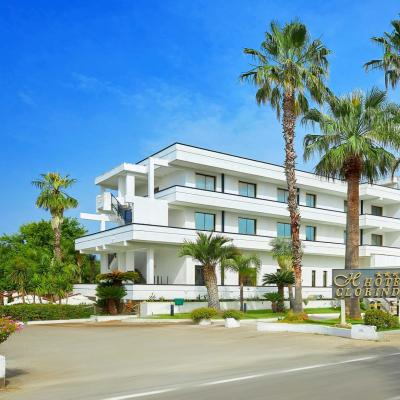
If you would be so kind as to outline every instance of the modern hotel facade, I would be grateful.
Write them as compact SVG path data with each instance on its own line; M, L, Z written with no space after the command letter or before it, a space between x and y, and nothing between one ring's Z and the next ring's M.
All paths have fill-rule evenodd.
M277 271L278 265L271 255L271 240L276 236L290 236L286 183L283 167L273 164L182 144L175 143L135 164L124 163L94 179L100 191L96 199L96 214L81 213L81 218L99 221L99 232L76 239L76 249L84 253L100 254L102 272L114 270L139 271L143 282L128 286L128 298L139 300L182 297L195 299L206 295L200 268L192 258L178 256L179 247L184 240L195 240L197 231L213 231L232 239L234 244L244 252L260 255L262 266L255 286L246 286L245 295L249 298L260 297L265 291L273 289L261 287L264 273ZM301 214L300 236L303 242L303 288L305 296L331 297L331 270L344 267L346 216L346 184L340 180L328 181L308 172L297 171L298 198ZM360 262L362 267L400 266L400 192L397 188L397 182L388 180L380 185L360 184L361 209L360 218L361 241L360 246ZM224 298L238 298L238 277L236 273L218 271L219 295ZM75 289L88 296L94 293L94 285L81 285Z

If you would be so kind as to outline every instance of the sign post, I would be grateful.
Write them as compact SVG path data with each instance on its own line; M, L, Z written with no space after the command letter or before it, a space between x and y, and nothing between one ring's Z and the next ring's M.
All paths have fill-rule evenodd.
M345 299L353 299L374 298L397 299L397 314L400 321L400 268L377 268L379 269L369 268L370 269L336 270L332 270L332 297L341 301L341 324L346 324L345 303Z
M343 299L340 300L341 310L341 325L346 325L346 315L345 300Z

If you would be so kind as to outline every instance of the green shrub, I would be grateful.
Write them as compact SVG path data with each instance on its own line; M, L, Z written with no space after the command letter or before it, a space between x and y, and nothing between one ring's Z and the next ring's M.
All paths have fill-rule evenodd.
M97 299L97 305L102 308L103 312L106 312L112 315L115 315L122 312L123 308L122 299L126 296L127 292L124 286L118 285L114 285L109 282L100 282L97 286L96 291Z
M374 309L370 309L365 312L364 319L364 324L369 325L376 326L378 330L399 328L398 318L383 310Z
M242 319L244 315L241 311L230 309L231 310L227 310L222 313L222 316L224 319L229 318L233 318L236 320L240 320Z
M89 305L70 305L48 304L18 304L16 305L0 306L0 317L9 317L15 320L25 321L44 320L76 319L83 318L89 318L94 312L94 307Z
M284 306L284 299L282 295L280 293L276 292L269 292L264 294L264 297L266 300L271 302L271 306L272 310L274 313L278 311L284 311L285 307Z
M308 316L307 313L301 312L303 313L295 313L291 310L290 310L285 317L286 318L283 318L281 322L296 323L300 323L308 320Z
M191 313L191 318L194 322L198 322L203 319L210 319L218 315L217 311L213 308L205 307L201 307L203 308L198 308L193 310Z

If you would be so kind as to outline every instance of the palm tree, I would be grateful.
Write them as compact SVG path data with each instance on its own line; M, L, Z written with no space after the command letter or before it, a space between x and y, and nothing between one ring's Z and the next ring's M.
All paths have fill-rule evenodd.
M396 87L400 80L400 20L392 20L391 24L393 28L392 33L384 32L383 36L379 37L373 37L372 41L382 47L383 51L382 59L375 59L368 62L363 66L367 71L375 69L383 70L385 74L385 84L387 89L390 83L392 89Z
M232 257L227 259L222 262L222 267L226 269L231 270L238 273L239 282L240 290L240 311L244 311L243 305L244 301L243 290L245 284L247 280L255 281L261 266L260 258L256 255L249 255L237 254Z
M311 40L309 33L305 25L297 21L293 21L281 27L275 22L270 23L270 32L265 32L265 39L261 44L261 50L245 48L244 53L252 56L256 63L250 71L241 74L241 80L253 83L259 88L256 94L256 100L258 104L270 103L271 107L276 110L278 120L283 110L282 126L285 145L285 160L284 165L288 191L288 208L290 213L293 256L293 265L296 279L294 312L302 312L301 274L302 256L299 232L300 222L300 215L297 200L297 192L295 170L296 153L294 145L296 121L299 115L308 109L309 102L307 96L320 104L328 91L324 83L327 73L329 50L318 40Z
M291 242L288 238L282 237L278 237L273 239L270 243L272 247L272 257L277 260L280 270L285 271L293 271L293 255ZM288 284L288 291L289 295L290 309L293 309L294 305L293 291L292 284Z
M357 91L343 97L338 98L333 96L328 99L328 114L324 114L318 110L312 109L302 118L305 124L318 125L322 134L307 134L304 140L304 159L309 160L315 153L321 157L314 169L317 174L329 179L344 179L347 183L347 196L348 208L347 212L345 269L359 269L359 245L360 241L359 220L359 185L362 180L367 180L370 184L391 172L395 157L388 149L393 148L398 149L400 145L400 139L397 122L400 108L396 105L387 103L386 92L374 88L365 95ZM351 299L349 309L351 318L360 318L360 309L358 299Z
M9 271L8 278L11 284L15 285L15 286L22 297L22 301L25 305L25 296L27 295L30 282L31 274L31 268L26 258L22 256L16 256L13 261L13 264Z
M64 189L68 188L76 182L76 180L71 178L67 175L64 177L54 171L46 174L41 174L41 178L33 181L32 184L41 190L36 202L37 207L50 211L51 217L51 224L54 234L54 257L57 261L61 261L62 257L61 244L61 226L63 221L64 211L71 208L76 208L78 205L78 201L66 193Z
M178 255L181 256L190 256L201 264L204 281L208 295L208 306L218 310L220 308L217 282L216 269L217 265L222 263L225 260L230 259L238 253L237 249L231 244L232 240L220 235L207 234L198 232L196 241L193 242L185 240Z
M265 274L263 278L263 285L276 285L278 289L278 293L281 299L277 304L277 311L279 312L284 311L284 287L294 284L295 279L293 271L287 270L279 270L275 273Z

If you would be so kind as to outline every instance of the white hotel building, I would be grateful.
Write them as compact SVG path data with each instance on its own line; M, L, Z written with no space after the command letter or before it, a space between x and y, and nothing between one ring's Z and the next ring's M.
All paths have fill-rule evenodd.
M178 250L184 239L195 240L197 231L214 231L232 239L234 244L245 253L257 253L262 261L262 268L257 280L257 286L245 288L247 298L259 297L268 289L261 286L263 274L276 271L277 264L270 254L272 237L289 235L289 215L285 201L287 195L284 171L281 166L183 144L175 143L135 164L124 163L94 179L101 192L96 199L96 214L81 213L81 218L99 221L101 231L76 239L76 249L85 253L100 254L102 272L114 270L139 271L144 279L140 284L128 285L128 297L132 299L164 298L169 299L180 297L195 299L206 294L200 269L190 257L178 257ZM341 181L328 181L308 172L297 171L298 196L301 214L301 238L303 242L303 296L319 295L331 298L331 269L344 267L346 213L346 184ZM360 224L361 233L360 256L361 267L400 266L400 193L396 183L388 182L381 185L360 184L361 207ZM225 272L224 276L218 271L220 297L225 298L238 298L238 276L232 272ZM94 286L83 285L75 289L84 294L93 294Z

